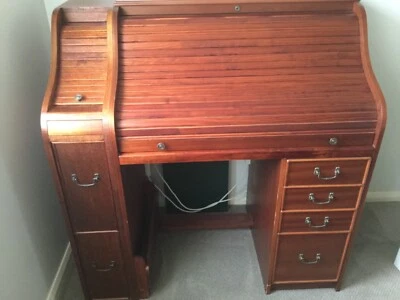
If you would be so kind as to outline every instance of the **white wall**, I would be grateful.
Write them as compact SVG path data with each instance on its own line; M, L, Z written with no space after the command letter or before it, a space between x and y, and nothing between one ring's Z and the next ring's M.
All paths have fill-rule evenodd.
M64 0L44 0L44 2L48 18L50 24L51 20L51 16L54 9L55 8L62 4L62 3L67 2Z
M31 0L19 1L0 1L0 10L1 27L0 36L0 186L0 299L24 299L41 300L45 299L67 244L67 239L53 182L44 153L41 139L39 118L41 104L48 75L50 51L49 28L43 1Z
M400 160L398 155L400 152L400 123L398 117L400 114L400 0L362 0L361 2L366 9L368 18L369 46L373 69L376 75L385 96L388 110L388 118L386 130L382 146L370 187L370 198L373 200L400 200Z

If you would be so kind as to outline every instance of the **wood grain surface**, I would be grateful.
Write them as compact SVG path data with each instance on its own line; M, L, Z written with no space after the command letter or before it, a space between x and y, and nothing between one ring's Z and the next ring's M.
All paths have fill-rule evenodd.
M157 152L157 143L164 142L167 146L165 152L180 153L184 151L257 148L261 149L302 147L312 149L318 148L333 149L343 147L372 146L377 120L376 106L362 68L358 19L352 14L315 14L307 13L295 17L291 15L193 16L178 18L145 18L121 17L119 34L120 66L116 106L116 132L121 155L137 152ZM329 145L329 139L336 134L339 141L336 146Z
M340 263L341 262L345 243L347 238L347 234L328 234L330 235L286 236L280 236L279 241L277 262L275 271L274 282L284 282L330 280L336 280ZM299 261L299 254L304 254L304 258L308 261L314 261L317 253L321 254L321 260L315 264L304 264Z
M156 225L145 216L156 216L146 209L144 163L253 159L249 181L249 215L240 215L231 225L254 225L253 235L266 292L283 287L310 287L335 286L339 289L355 228L362 209L386 123L386 105L370 64L365 11L356 0L245 0L238 4L225 0L116 1L106 0L97 1L71 0L53 13L51 72L42 108L41 125L45 148L53 171L73 250L86 298L140 299L149 295L149 273L150 257ZM70 178L76 173L81 183L90 183L95 172L100 172L100 182L92 189L79 188ZM327 215L333 221L324 229L304 229L307 215L318 226ZM317 165L323 177L331 177L336 166L341 168L340 176L330 181L318 179L313 172ZM325 206L313 204L309 199L310 192L319 200L326 199L331 192L335 193L334 200ZM306 265L298 261L299 250L310 262L318 252L322 257L318 264ZM214 224L221 225L224 217L216 217ZM202 227L202 215L195 227Z

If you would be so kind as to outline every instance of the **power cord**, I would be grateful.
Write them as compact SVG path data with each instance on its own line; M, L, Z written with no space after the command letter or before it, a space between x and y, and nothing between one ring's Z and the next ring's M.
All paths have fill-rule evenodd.
M221 199L206 206L198 208L192 208L188 207L182 203L182 202L176 194L162 175L156 166L154 166L154 170L155 169L157 174L162 181L175 198L176 200L182 207L179 207L171 198L166 195L162 189L158 186L157 186L153 180L151 180L155 188L160 192L162 196L170 202L174 207L183 212L188 213L195 213L208 209L217 205L221 203L226 202L237 199L238 198L231 198L223 199L226 197L237 187L237 184L234 185Z

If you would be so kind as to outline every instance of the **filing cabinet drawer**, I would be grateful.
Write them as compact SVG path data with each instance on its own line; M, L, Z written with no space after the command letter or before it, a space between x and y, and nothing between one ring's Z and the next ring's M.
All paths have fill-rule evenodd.
M326 231L340 231L349 230L353 216L353 212L331 212L328 211L324 212L317 212L295 213L283 213L282 216L281 229L280 231L284 233L289 232L312 232L319 231L317 232Z
M343 253L344 248L348 234L308 234L310 235L279 236L278 254L274 278L274 282L299 282L313 280L336 280Z
M103 142L92 142L90 143L54 143L53 147L56 154L59 165L66 204L71 222L74 232L87 231L91 231L112 230L117 228L115 212L104 144Z
M316 209L329 209L352 208L356 207L359 194L360 188L356 187L330 187L326 188L316 187L311 188L305 187L307 188L289 188L285 189L285 193L283 206L283 210L297 210L301 209L305 210Z
M100 233L80 234L76 235L77 246L87 287L92 299L105 298L123 298L129 295L126 277L122 261L122 257L119 242L118 232L108 232L106 233Z
M334 185L343 184L362 184L369 164L370 159L366 158L357 159L352 159L317 160L289 160L288 171L287 175L286 186L297 185L317 185L336 184Z

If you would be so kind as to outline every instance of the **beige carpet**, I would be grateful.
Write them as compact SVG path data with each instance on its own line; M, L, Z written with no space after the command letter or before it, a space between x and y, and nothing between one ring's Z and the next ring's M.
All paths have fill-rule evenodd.
M159 257L162 261L161 269L155 275L151 300L262 300L289 299L298 300L314 300L334 299L353 300L377 299L400 300L400 271L395 268L393 264L395 257L400 245L400 202L396 203L368 203L364 212L340 292L336 292L332 289L319 289L276 291L267 296L264 294L262 281L254 248L249 230L203 231L196 231L161 234L159 238ZM76 270L72 268L67 275L65 285L59 300L79 300L83 298Z

